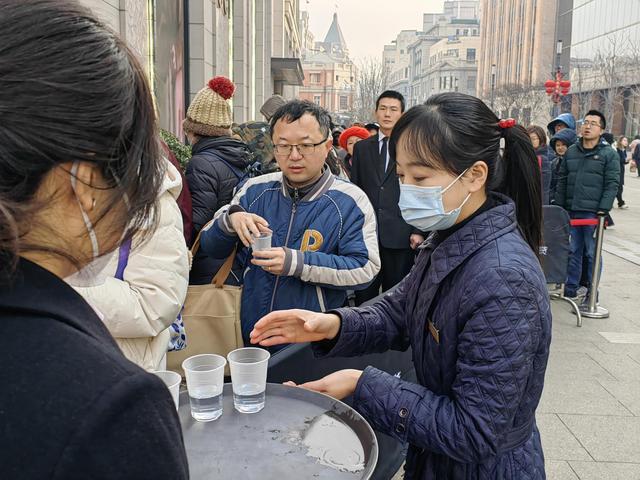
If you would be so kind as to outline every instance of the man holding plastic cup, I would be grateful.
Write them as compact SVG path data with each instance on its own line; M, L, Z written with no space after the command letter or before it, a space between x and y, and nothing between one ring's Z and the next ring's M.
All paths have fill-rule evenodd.
M219 210L209 224L202 229L201 248L210 256L220 259L226 258L238 244L237 263L243 266L242 327L245 343L249 344L249 333L260 318L271 311L294 308L324 311L345 305L347 290L362 290L374 279L380 268L375 216L368 198L357 186L335 177L324 163L332 145L329 114L322 108L309 102L293 100L278 109L270 121L275 156L281 171L248 180L228 205ZM271 249L252 248L257 237L271 233Z

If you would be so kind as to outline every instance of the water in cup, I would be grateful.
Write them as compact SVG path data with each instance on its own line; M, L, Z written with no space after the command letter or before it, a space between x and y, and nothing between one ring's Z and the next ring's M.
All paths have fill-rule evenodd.
M181 364L185 372L192 416L196 421L206 422L215 420L221 416L223 411L223 394L225 358L215 354L200 354L188 358Z
M254 383L244 383L233 389L234 406L240 413L256 413L263 409L265 405L265 385Z
M234 396L234 406L237 411L243 413L256 413L262 410L265 405L265 396L268 361L270 357L270 353L265 349L254 347L247 347L234 350L228 354L232 383L232 388Z
M218 419L223 414L223 398L222 389L217 386L206 385L197 387L189 390L189 394L192 417L197 421L206 422Z

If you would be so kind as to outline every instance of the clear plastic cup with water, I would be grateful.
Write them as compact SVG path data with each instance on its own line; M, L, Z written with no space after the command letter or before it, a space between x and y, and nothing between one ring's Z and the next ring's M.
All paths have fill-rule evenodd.
M252 235L252 247L253 251L263 251L271 249L272 245L272 232L262 232L258 235Z
M177 410L179 406L179 389L182 379L181 375L175 372L171 371L157 371L153 373L163 380L170 392Z
M256 413L262 410L265 405L265 400L266 382L268 362L270 355L268 351L261 348L248 347L234 350L228 354L228 358L230 367L234 401L234 406L236 410L242 413Z
M226 359L220 355L212 354L200 354L188 358L181 364L185 374L191 409L191 415L196 421L206 422L218 419L223 414L223 402L224 370L226 363Z

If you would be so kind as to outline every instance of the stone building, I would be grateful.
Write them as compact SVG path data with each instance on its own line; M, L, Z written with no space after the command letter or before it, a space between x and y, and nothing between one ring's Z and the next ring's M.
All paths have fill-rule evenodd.
M423 31L419 32L414 42L407 46L409 61L406 99L409 107L424 102L429 96L442 92L454 91L475 95L477 75L477 60L480 43L479 4L477 0L445 1L442 13L425 13L423 17Z
M332 23L323 41L315 43L313 50L306 51L303 58L304 80L304 85L300 88L299 97L304 100L308 100L321 106L330 112L337 123L349 122L348 118L353 108L355 90L356 70L355 66L349 57L348 48L339 24L337 13L334 13Z
M161 126L181 136L181 124L190 101L212 76L223 75L231 78L236 85L236 92L232 101L234 120L239 123L249 120L262 118L259 109L266 99L274 93L279 93L288 98L295 97L303 78L301 62L301 39L298 28L299 0L79 0L121 35L138 54L150 76L155 94Z

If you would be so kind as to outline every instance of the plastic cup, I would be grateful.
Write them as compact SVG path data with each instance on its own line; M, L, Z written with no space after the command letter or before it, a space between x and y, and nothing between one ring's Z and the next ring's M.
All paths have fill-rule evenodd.
M228 358L230 367L234 401L234 406L236 410L242 413L256 413L262 410L265 405L265 400L266 382L268 362L270 355L268 351L261 348L248 347L234 350L228 354Z
M170 392L177 410L179 406L179 389L182 379L181 375L175 372L171 371L157 371L153 373L162 379L165 384Z
M272 233L262 232L258 236L252 235L253 239L252 246L253 251L262 251L269 250L272 246Z
M210 354L200 354L188 358L181 364L185 374L190 401L191 414L194 419L201 422L206 422L215 420L223 414L223 401L224 370L226 363L226 359L220 355Z

